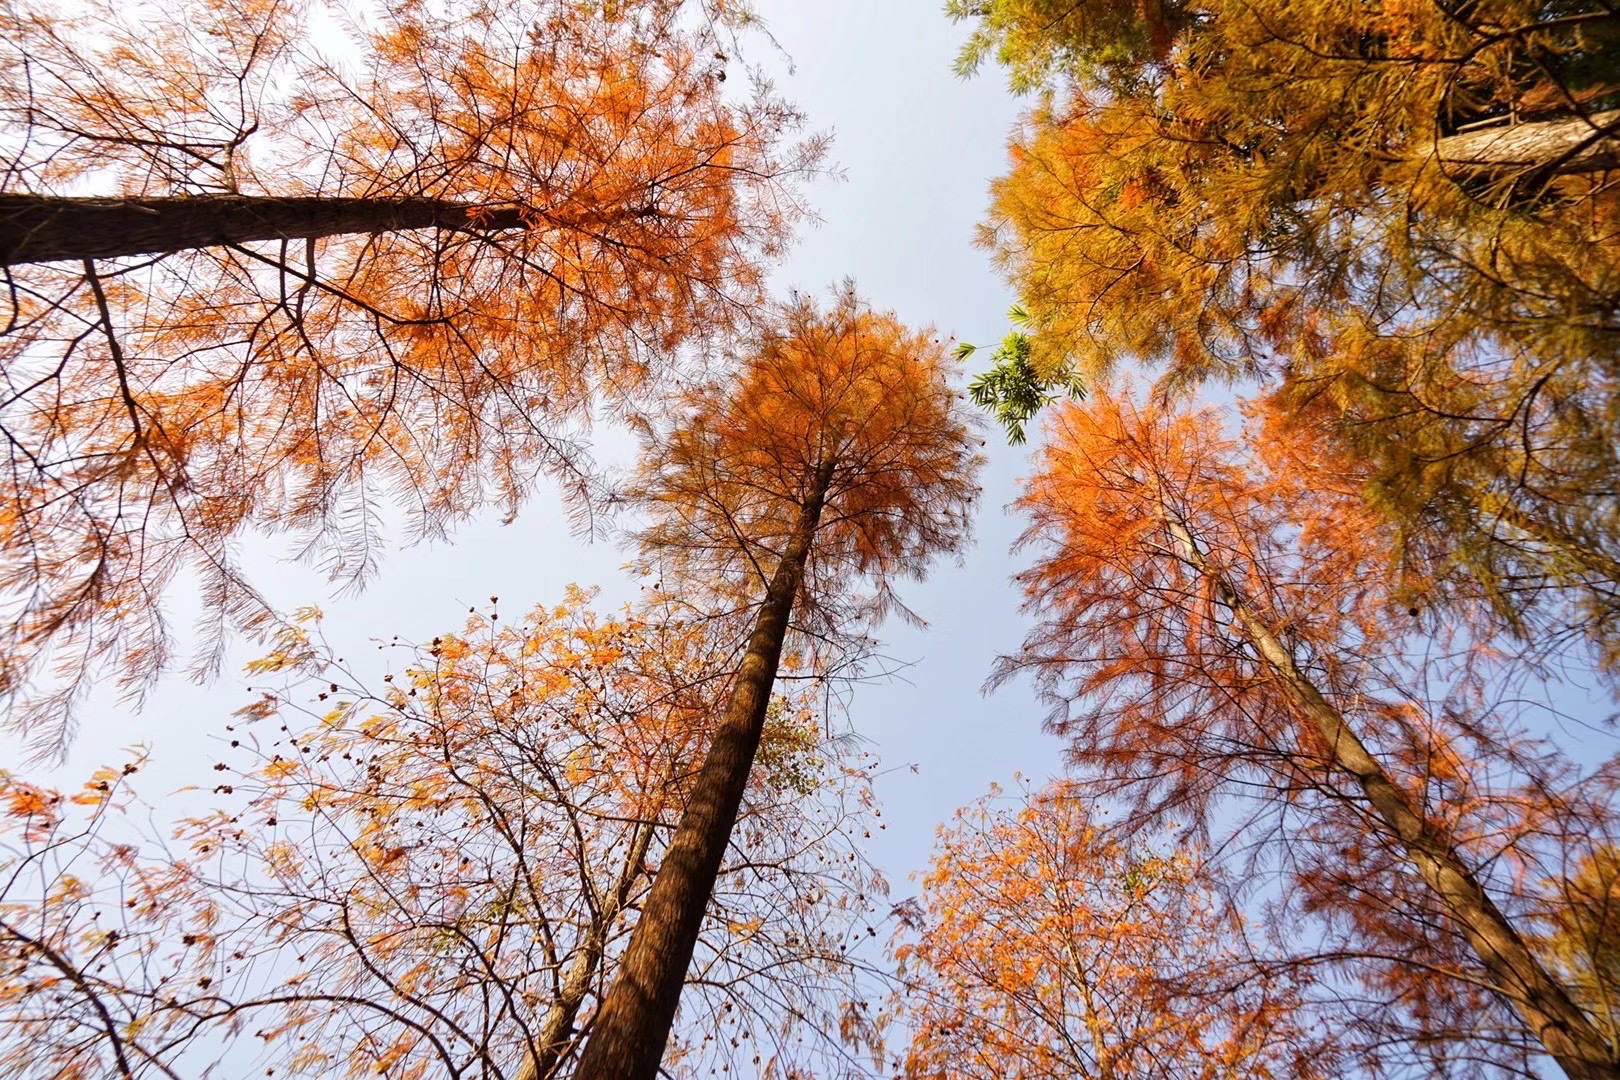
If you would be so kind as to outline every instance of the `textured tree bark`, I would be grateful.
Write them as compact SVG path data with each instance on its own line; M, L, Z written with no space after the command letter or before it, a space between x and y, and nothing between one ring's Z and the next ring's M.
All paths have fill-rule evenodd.
M85 198L0 194L0 265L139 256L158 256L191 249L262 241L311 239L346 234L365 234L431 228L485 231L525 230L531 223L518 207L481 205L429 198L378 198L268 197L225 195L142 198Z
M1333 767L1354 780L1375 812L1443 905L1502 994L1536 1035L1547 1052L1572 1080L1616 1080L1620 1069L1592 1021L1529 949L1523 938L1493 902L1442 829L1427 818L1389 776L1342 715L1296 665L1293 655L1229 580L1212 565L1184 524L1167 513L1165 520L1190 565L1210 581L1296 709L1312 724L1328 749Z
M772 576L721 721L611 987L597 1015L573 1080L652 1080L656 1078L702 922L742 799L758 746L792 610L832 476L833 461L822 462L792 536Z
M558 1063L565 1050L584 998L601 963L612 927L627 903L650 845L654 829L651 824L642 826L633 843L615 887L601 902L584 941L577 950L556 998L545 1014L539 1031L517 1075L518 1080L552 1080Z
M1444 167L1474 172L1500 173L1545 171L1550 174L1570 174L1596 172L1620 168L1620 109L1590 115L1481 128L1437 140L1436 155Z

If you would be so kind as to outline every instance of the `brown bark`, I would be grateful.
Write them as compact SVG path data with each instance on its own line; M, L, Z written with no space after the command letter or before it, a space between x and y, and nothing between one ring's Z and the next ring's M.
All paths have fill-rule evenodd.
M428 198L357 198L236 196L79 198L0 193L0 265L140 256L158 256L196 248L279 240L304 240L346 234L365 234L431 228L471 231L502 231L528 228L531 216L513 205L491 206Z
M775 569L756 620L725 711L613 983L597 1015L573 1080L652 1080L656 1078L703 919L742 800L759 742L790 618L831 479L833 461L822 462L791 537Z
M1166 522L1190 565L1210 581L1295 708L1314 728L1328 750L1332 766L1355 781L1378 818L1403 849L1427 886L1437 896L1494 982L1496 990L1504 996L1571 1080L1612 1080L1620 1076L1620 1067L1610 1056L1606 1042L1594 1024L1532 952L1459 855L1443 828L1427 818L1385 771L1341 713L1300 670L1292 654L1235 587L1206 557L1184 524L1167 513Z
M613 925L623 910L637 881L654 832L651 824L641 828L633 843L615 887L601 902L592 919L584 941L578 947L556 997L549 1008L518 1073L517 1080L551 1080L564 1051L586 994L600 966Z
M1438 139L1435 154L1447 169L1492 173L1543 172L1553 175L1599 172L1620 167L1620 109L1595 114L1481 128Z

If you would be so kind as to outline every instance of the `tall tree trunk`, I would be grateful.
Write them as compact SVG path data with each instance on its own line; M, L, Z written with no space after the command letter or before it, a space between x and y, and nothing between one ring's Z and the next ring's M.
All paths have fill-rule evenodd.
M1571 1080L1616 1080L1620 1068L1610 1056L1606 1042L1587 1015L1540 962L1463 861L1443 827L1428 819L1386 772L1346 720L1297 665L1292 654L1227 577L1205 555L1184 523L1164 506L1165 521L1189 564L1211 583L1280 685L1289 701L1315 729L1327 748L1332 766L1353 781L1445 909L1493 980L1496 990L1504 996Z
M1447 170L1508 174L1521 172L1552 175L1600 172L1620 167L1620 109L1589 115L1485 127L1438 139L1435 148L1436 156Z
M699 932L742 800L759 742L790 618L831 479L834 461L822 461L790 540L773 573L723 715L674 836L646 900L617 975L597 1014L573 1080L655 1080Z
M549 1008L518 1073L518 1080L550 1080L567 1045L581 1006L601 963L613 925L625 907L636 882L642 876L641 868L655 830L654 825L648 824L641 827L633 842L620 876L613 889L601 901L588 929L585 939L577 949L556 997Z
M486 231L523 230L538 216L511 205L491 206L428 198L359 198L234 196L77 198L0 193L0 265L139 256L158 256L189 249L263 241L312 239L344 234L365 234L429 228Z

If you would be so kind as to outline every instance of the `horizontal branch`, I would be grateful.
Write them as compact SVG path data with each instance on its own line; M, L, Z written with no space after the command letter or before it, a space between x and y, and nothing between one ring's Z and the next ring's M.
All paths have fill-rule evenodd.
M488 205L419 197L391 198L275 197L208 195L192 197L65 197L0 193L0 265L171 254L182 250L277 240L301 240L348 234L366 234L434 228L457 230L500 231L527 229L530 223L523 209L512 205Z
M1435 156L1447 167L1460 167L1473 171L1547 170L1551 174L1588 173L1620 168L1620 109L1589 115L1481 128L1438 139Z

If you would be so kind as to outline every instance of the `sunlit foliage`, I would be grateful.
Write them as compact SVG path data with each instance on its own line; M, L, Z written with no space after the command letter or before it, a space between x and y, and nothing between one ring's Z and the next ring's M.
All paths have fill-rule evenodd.
M1610 662L1620 604L1619 500L1620 240L1614 170L1620 161L1620 14L1592 0L1491 0L1481 3L1248 0L956 0L949 11L975 28L961 60L967 71L991 58L1007 67L1015 88L1041 93L1014 133L1009 173L997 181L983 242L993 249L1031 317L1032 368L1042 376L1070 365L1086 380L1104 380L1123 363L1147 363L1172 393L1212 380L1263 378L1296 410L1325 409L1333 421L1321 429L1370 466L1364 495L1401 529L1398 547L1408 594L1437 603L1460 578L1484 585L1505 622L1525 635L1568 627L1571 596L1580 608L1577 621Z
M1088 406L1060 406L1019 505L1031 522L1024 541L1036 558L1020 579L1036 622L1021 651L1003 661L997 678L1032 673L1087 797L1119 801L1128 829L1178 825L1186 841L1202 844L1238 891L1269 885L1257 923L1285 936L1291 955L1332 992L1336 1046L1375 1072L1415 1067L1440 1076L1515 1075L1548 1053L1573 1077L1612 1076L1617 1061L1603 1014L1542 941L1546 922L1577 918L1566 882L1615 842L1615 760L1583 763L1549 737L1535 670L1493 641L1486 611L1455 609L1439 622L1396 598L1388 565L1392 530L1369 510L1319 441L1274 431L1242 453L1217 412L1174 413L1099 394Z
M579 592L510 624L491 611L418 648L375 690L364 689L306 621L285 632L254 674L279 686L241 714L203 798L218 808L182 825L166 851L142 842L125 771L106 770L71 799L6 778L0 1061L17 1077L200 1075L207 1064L237 1075L558 1077L567 1073L662 858L706 743L731 653L705 626L670 621L655 608L599 617ZM752 782L702 932L689 1003L666 1064L677 1077L722 1065L809 1069L844 1058L838 1032L864 981L858 949L885 885L859 853L861 835L878 827L862 753L824 733L823 720L797 695L778 699L764 737L770 750Z
M972 423L950 384L945 349L934 335L909 329L892 314L872 311L846 286L825 313L804 296L779 307L749 343L737 378L695 387L667 428L647 427L643 461L629 493L651 521L640 537L643 552L681 602L724 615L746 645L691 797L576 1074L576 1080L655 1080L694 942L759 749L780 660L790 640L813 672L830 674L867 656L871 624L897 605L892 584L924 575L933 559L965 547L980 462ZM853 1020L847 1037L875 1044Z
M945 825L910 926L895 949L906 987L901 1012L911 1033L903 1075L920 1078L1186 1077L1195 1080L1337 1075L1332 1045L1311 1039L1300 1023L1299 971L1252 956L1239 922L1231 918L1190 854L1117 839L1094 818L1078 785L1060 781L1012 800L993 792Z
M8 256L0 328L6 466L0 486L0 691L40 750L59 747L63 714L92 672L110 670L136 692L168 665L173 644L161 605L177 574L196 575L206 602L198 673L211 672L226 628L266 629L267 606L240 573L232 539L246 528L279 533L341 583L364 582L386 545L385 522L402 521L408 537L437 535L488 503L512 515L542 476L556 477L587 507L593 473L578 437L596 414L651 406L685 343L724 338L761 301L762 269L801 212L792 184L814 167L823 143L794 141L801 118L766 87L725 80L729 62L714 24L668 0L394 3L348 10L313 0L185 0L173 6L80 4L71 14L13 1L0 8L0 247ZM53 261L30 262L27 245L50 242ZM119 257L95 255L116 240Z

